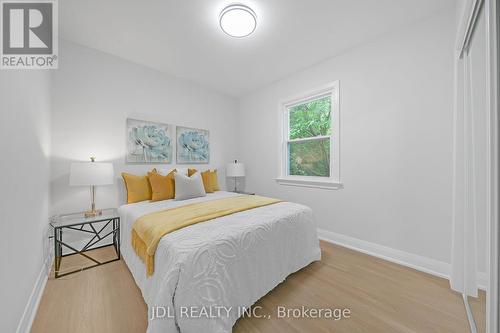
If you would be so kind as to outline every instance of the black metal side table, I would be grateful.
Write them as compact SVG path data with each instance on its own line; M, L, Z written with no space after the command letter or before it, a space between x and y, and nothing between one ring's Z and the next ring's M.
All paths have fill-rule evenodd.
M55 278L57 278L119 260L121 259L120 248L120 218L116 209L106 209L102 211L102 215L86 218L83 212L53 216L50 221L50 225L53 229L54 247L55 254L54 265ZM59 274L62 258L68 256L78 254L94 262L95 264L71 271ZM63 241L63 230L70 230L93 235L82 248L78 249ZM117 256L113 259L105 261L100 261L85 252L104 247L113 246ZM72 253L63 254L63 247L70 249ZM112 244L102 244L108 241L112 240Z

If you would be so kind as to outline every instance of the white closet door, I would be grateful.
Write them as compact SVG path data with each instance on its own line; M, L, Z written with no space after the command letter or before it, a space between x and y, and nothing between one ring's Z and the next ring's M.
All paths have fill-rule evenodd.
M487 228L489 212L488 199L488 142L489 138L488 123L488 93L487 56L486 31L484 10L480 11L465 59L468 74L469 98L469 108L468 112L470 133L469 141L471 149L469 153L471 165L470 173L472 177L470 186L472 203L470 214L472 218L471 224L474 234L475 247L474 252L476 264L476 280L478 285L487 286L487 244ZM485 314L481 313L471 306L477 333L485 333L486 321ZM475 296L473 292L470 296Z
M488 177L487 172L488 125L487 118L488 107L487 82L487 56L485 23L484 10L481 10L471 41L467 55L467 58L470 76L470 109L472 149L471 155L473 178L472 186L473 196L473 211L476 235L476 255L478 282L483 285L486 285L487 259L487 222L488 216L487 193L488 189L487 184Z
M479 285L486 285L487 259L487 240L486 236L488 211L487 198L487 149L488 145L487 110L487 51L484 9L481 9L474 24L473 30L462 57L457 62L457 104L454 122L455 133L454 144L455 155L454 160L455 165L454 174L454 220L452 262L451 287L467 296L477 297Z

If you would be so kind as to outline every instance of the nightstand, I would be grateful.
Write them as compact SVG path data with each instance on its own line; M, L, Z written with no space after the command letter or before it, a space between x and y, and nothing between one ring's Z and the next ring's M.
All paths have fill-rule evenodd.
M104 209L101 215L93 217L85 217L85 212L74 213L70 214L56 215L51 218L50 225L53 229L54 247L54 266L55 278L64 276L115 261L120 260L120 218L116 209ZM76 255L81 255L95 264L61 274L59 272L61 264L62 258L67 256ZM70 231L81 233L89 234L93 236L80 248L71 245L63 241L63 231ZM116 254L116 258L105 261L101 261L91 256L88 251L108 246L113 246ZM63 255L63 247L64 247L74 252ZM112 240L112 244L103 244L105 240Z

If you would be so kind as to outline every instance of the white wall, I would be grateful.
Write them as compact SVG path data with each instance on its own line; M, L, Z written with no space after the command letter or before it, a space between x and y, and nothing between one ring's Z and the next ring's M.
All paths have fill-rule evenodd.
M76 211L88 209L90 198L88 188L69 187L69 166L72 161L86 161L91 156L96 156L99 161L110 161L114 163L117 180L115 186L101 187L97 188L97 206L102 207L116 207L123 199L123 182L119 179L121 171L126 171L143 174L154 167L175 167L175 164L165 165L137 165L125 164L126 139L125 135L126 117L206 129L210 130L210 164L194 166L199 169L219 168L220 181L224 187L224 165L234 158L235 150L236 102L232 99L185 81L127 61L114 56L68 42L63 40L60 45L60 68L53 74L53 93L51 187L51 212L56 213Z
M450 9L420 23L382 37L339 56L295 74L258 91L240 100L238 124L238 158L247 165L246 189L259 193L305 204L311 207L316 215L319 228L450 264L452 193L452 121L453 99L453 52L455 11ZM338 191L278 185L274 180L279 173L279 101L340 79L341 178L346 188Z
M48 228L49 178L50 75L48 71L28 70L11 70L9 71L0 71L0 137L2 144L2 161L0 165L0 186L2 190L0 198L0 233L2 237L0 244L0 263L1 267L0 292L0 332L15 332L43 266L48 250L47 232ZM32 313L25 313L28 318Z

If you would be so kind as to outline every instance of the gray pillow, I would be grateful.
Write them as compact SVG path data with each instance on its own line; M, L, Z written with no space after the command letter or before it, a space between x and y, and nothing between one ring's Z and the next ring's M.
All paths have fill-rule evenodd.
M199 172L196 172L193 176L189 177L178 172L174 173L175 185L175 200L183 200L197 197L201 197L206 196L206 194L201 176Z

